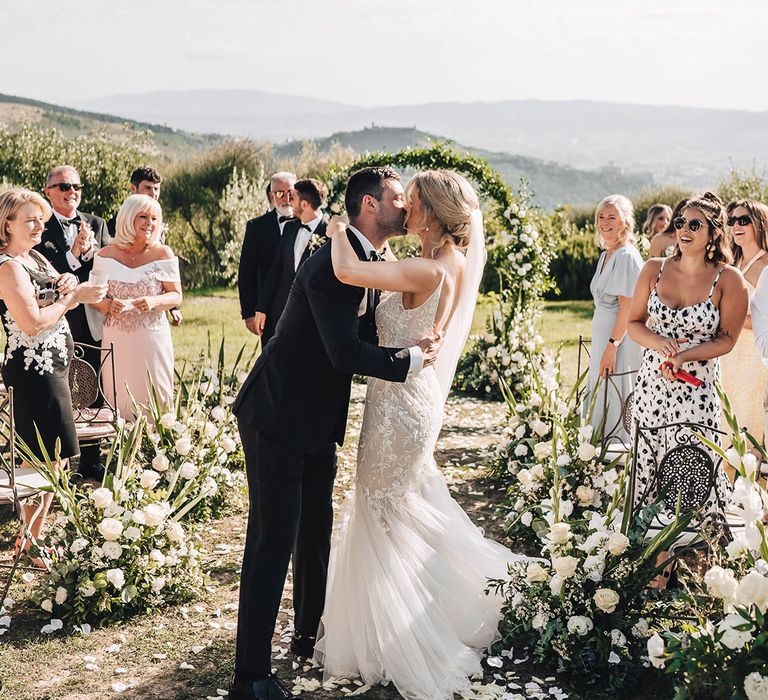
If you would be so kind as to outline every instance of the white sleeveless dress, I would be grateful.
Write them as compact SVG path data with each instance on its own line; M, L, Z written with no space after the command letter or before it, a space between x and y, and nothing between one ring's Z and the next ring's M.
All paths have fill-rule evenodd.
M488 577L504 578L510 561L521 559L499 544L486 539L451 496L432 454L443 422L444 400L432 366L399 384L369 377L358 451L357 478L354 494L332 546L325 607L314 658L324 666L324 679L360 677L368 684L392 682L407 700L445 700L469 685L468 676L480 672L482 649L496 640L502 600L485 594ZM426 302L416 309L404 309L401 292L386 295L375 312L381 346L407 348L432 331L442 286L442 281Z

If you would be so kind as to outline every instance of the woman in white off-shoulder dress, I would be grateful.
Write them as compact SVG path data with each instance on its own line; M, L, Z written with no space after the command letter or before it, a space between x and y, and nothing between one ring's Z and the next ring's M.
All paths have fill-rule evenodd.
M161 407L170 407L173 402L174 352L170 329L165 312L180 305L182 299L178 260L169 246L158 243L162 225L162 212L157 201L147 195L130 195L118 212L114 242L100 250L94 261L94 271L104 271L108 280L108 299L95 307L105 313L102 345L114 344L115 372L115 387L119 414L130 421L136 416L136 404L147 407L150 402L150 380ZM106 395L111 397L113 390L111 371L104 371L102 375Z
M389 290L375 311L380 346L407 347L437 329L446 329L446 339L436 363L400 384L369 378L359 445L355 492L332 546L325 607L314 655L323 666L325 678L360 677L368 684L391 682L407 700L446 700L470 685L468 677L481 671L482 650L498 638L501 599L485 593L488 578L506 576L508 563L519 558L500 544L487 540L453 499L432 454L443 422L444 405L457 363L468 334L485 257L481 217L475 192L463 177L448 171L429 171L416 175L406 191L409 208L407 228L422 237L422 258L402 261L360 262L338 224L331 222L334 272L345 283Z

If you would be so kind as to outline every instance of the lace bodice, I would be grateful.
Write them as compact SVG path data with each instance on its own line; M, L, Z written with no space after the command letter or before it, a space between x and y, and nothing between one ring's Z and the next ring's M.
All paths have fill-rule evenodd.
M94 265L94 269L106 270L109 276L108 287L108 296L117 299L131 299L162 294L164 289L162 282L180 282L178 258L154 261L135 268L128 267L114 259L97 256ZM133 308L118 314L105 314L104 325L126 331L131 331L140 328L147 330L156 330L166 327L168 323L164 311L156 309L148 312L142 312Z
M403 304L403 292L391 292L385 295L376 309L376 322L380 345L386 347L407 347L411 346L432 332L434 324L442 286L442 280L430 297L421 305L412 309L406 309Z

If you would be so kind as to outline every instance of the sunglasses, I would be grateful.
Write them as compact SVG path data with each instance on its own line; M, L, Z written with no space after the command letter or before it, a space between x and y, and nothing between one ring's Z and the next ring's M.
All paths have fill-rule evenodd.
M682 230L686 225L691 232L695 232L699 230L703 227L707 226L706 222L696 219L687 220L681 216L674 219L673 223L675 230Z
M77 192L81 191L84 187L80 184L76 183L57 183L48 186L49 190L50 189L58 188L61 192L66 192L73 188Z
M751 224L752 220L750 215L743 215L738 217L734 216L729 216L727 220L727 226L732 227L737 224L740 226L746 226Z

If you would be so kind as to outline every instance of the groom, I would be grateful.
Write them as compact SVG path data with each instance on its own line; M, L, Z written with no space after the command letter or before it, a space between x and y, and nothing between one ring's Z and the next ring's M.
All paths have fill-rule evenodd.
M264 349L243 386L234 405L245 454L250 500L249 519L241 578L235 673L230 687L229 700L272 700L292 697L270 670L272 640L290 556L293 552L295 633L291 648L299 656L311 656L324 602L333 514L332 493L336 467L335 445L344 443L352 374L360 374L400 383L434 361L441 342L433 336L408 349L377 347L374 312L379 292L342 284L333 274L330 245L325 245L299 268L274 336ZM344 202L350 219L348 238L360 259L376 260L389 237L402 235L405 216L403 188L395 171L385 167L369 167L354 173L348 182Z

